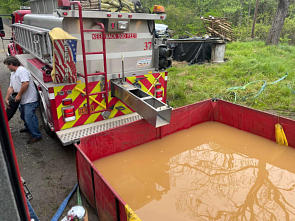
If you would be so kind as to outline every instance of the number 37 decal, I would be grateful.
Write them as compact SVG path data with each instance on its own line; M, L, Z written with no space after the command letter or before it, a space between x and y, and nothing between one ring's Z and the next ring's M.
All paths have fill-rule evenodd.
M152 42L144 42L144 50L152 50Z

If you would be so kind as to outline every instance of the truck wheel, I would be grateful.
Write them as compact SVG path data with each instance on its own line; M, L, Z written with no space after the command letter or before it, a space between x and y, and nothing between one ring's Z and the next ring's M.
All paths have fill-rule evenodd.
M40 113L42 122L44 129L46 132L50 137L54 137L55 134L51 129L48 122L48 118L47 116L44 101L43 103L42 99L40 99Z

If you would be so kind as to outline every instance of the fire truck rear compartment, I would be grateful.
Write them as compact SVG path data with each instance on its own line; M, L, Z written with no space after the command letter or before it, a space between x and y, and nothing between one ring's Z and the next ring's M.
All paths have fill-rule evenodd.
M44 122L51 131L56 133L64 145L78 141L80 137L87 136L113 127L109 125L122 125L122 122L130 122L141 118L129 114L134 111L155 127L159 127L169 124L172 108L165 104L167 92L167 73L162 72L167 68L160 64L159 59L170 59L169 55L163 55L159 50L166 45L161 39L156 39L153 32L153 21L165 19L165 14L111 12L85 7L84 2L70 1L71 7L58 8L56 0L46 1L35 0L30 2L31 13L27 12L20 21L16 21L12 26L14 41L18 47L22 48L25 53L16 55L24 66L29 69L40 93Z

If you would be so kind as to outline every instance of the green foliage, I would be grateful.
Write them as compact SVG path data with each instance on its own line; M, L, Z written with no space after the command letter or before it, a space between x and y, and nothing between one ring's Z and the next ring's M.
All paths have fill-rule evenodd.
M281 42L289 43L291 44L295 44L295 34L294 36L295 30L295 17L288 17L290 18L286 18L285 22L281 35Z
M264 42L258 41L250 42L237 42L228 44L226 50L226 57L228 61L222 64L209 64L188 66L183 64L179 64L169 69L168 94L168 99L173 107L177 107L189 104L206 99L216 97L225 99L234 102L235 98L234 93L227 90L229 87L242 86L253 81L264 80L268 83L274 82L283 76L288 72L288 77L276 84L267 86L261 94L255 99L253 95L257 94L263 84L262 82L257 82L250 85L244 90L236 90L237 98L237 103L259 109L264 110L283 110L295 111L295 47L284 44L276 46L266 46Z
M10 14L14 11L18 9L19 9L22 4L23 1L19 0L1 0L0 3L0 13L5 14Z
M159 4L166 6L167 20L163 22L169 26L174 32L176 37L184 35L186 31L199 36L204 34L205 30L203 24L199 18L202 16L206 17L210 15L217 17L226 17L233 24L233 28L238 40L242 41L250 39L256 0L205 0L140 0L144 5L152 9L152 5ZM259 2L257 22L255 30L255 39L261 40L265 41L268 35L268 32L271 26L273 18L276 12L278 0L260 0ZM290 1L291 3L288 16L282 32L281 42L295 44L295 6L294 1Z
M179 36L188 35L184 32L190 32L188 33L196 34L205 33L205 30L202 24L202 21L194 14L194 10L188 8L180 7L176 7L172 5L168 5L166 9L167 13L167 18L165 22L176 34L176 36Z
M269 25L261 24L263 23L258 23L257 25L256 23L255 30L255 35L256 39L262 40L264 41L266 40L268 36L269 30L271 27L270 23Z
M165 6L167 15L167 20L163 22L169 25L170 29L174 30L175 38L180 36L187 35L187 31L192 34L200 36L206 33L203 23L200 19L201 16L206 17L210 15L217 17L226 17L233 24L233 28L238 40L248 40L251 34L252 23L256 0L205 0L141 0L142 4L146 7L152 10L153 5L159 4ZM264 41L266 38L276 11L278 0L260 0L258 11L258 15L255 34L256 39ZM294 33L295 29L295 6L294 1L291 1L288 18L286 20L283 31L282 30L281 42L295 44L295 37ZM0 0L0 13L5 14L10 14L26 1L22 0Z

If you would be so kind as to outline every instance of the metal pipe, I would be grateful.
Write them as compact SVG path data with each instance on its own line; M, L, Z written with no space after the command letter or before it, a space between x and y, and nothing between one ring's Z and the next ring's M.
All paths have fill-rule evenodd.
M107 69L106 52L105 41L106 37L104 24L100 23L97 24L100 25L102 30L103 30L102 35L103 48L104 56L103 54L104 69L105 75L104 80L105 84L103 85L105 85L105 89L104 89L106 93L105 94L105 98L106 108L108 108L108 88L107 73Z
M123 54L121 58L122 60L122 75L121 82L123 83L125 81L125 77L124 64L124 58Z

